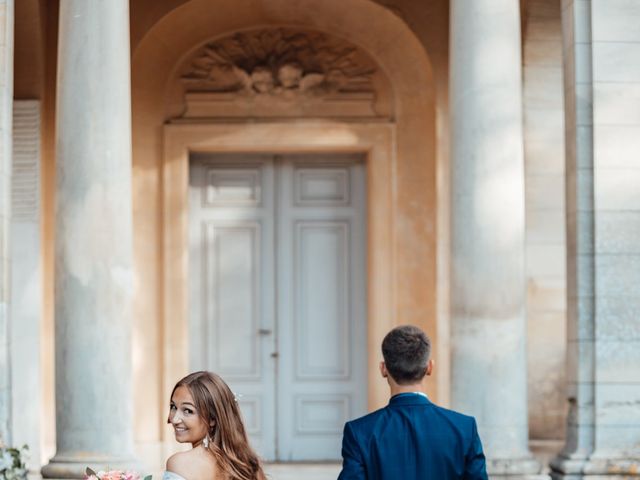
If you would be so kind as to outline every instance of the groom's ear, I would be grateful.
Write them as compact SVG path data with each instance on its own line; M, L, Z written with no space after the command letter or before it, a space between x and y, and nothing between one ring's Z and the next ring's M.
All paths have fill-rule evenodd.
M381 361L379 365L381 375L383 378L387 378L388 376L388 372L384 361Z
M434 365L434 360L432 359L431 358L428 362L426 370L426 376L430 376L432 373Z

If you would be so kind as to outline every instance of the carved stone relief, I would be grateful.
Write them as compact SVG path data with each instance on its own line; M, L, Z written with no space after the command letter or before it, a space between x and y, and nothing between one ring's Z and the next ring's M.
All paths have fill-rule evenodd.
M181 78L186 94L187 111L185 117L249 115L253 116L294 115L337 115L374 116L376 66L365 53L344 41L321 33L289 28L271 28L237 33L201 47L187 63Z

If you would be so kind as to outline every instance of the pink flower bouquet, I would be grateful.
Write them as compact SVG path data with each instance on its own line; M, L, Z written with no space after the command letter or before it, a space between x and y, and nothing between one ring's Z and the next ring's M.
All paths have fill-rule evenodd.
M94 472L91 468L87 467L85 473L84 480L148 480L152 480L152 476L150 475L145 476L143 479L139 473L134 471L112 470L108 471L102 471Z

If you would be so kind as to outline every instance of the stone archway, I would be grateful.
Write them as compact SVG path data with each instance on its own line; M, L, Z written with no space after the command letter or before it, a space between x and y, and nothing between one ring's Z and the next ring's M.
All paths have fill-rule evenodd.
M375 219L383 242L369 256L388 258L389 271L371 281L377 294L376 312L381 320L369 324L369 364L377 363L379 342L388 328L398 322L420 324L437 338L436 303L436 243L437 207L436 168L437 156L435 88L431 66L426 52L403 22L386 9L367 0L313 2L305 0L300 2L250 0L218 3L214 12L209 1L192 0L173 10L156 23L139 42L133 53L133 97L135 254L139 283L144 286L137 297L134 337L138 352L146 352L134 361L138 398L148 398L147 404L156 405L157 391L163 400L175 376L186 370L187 335L168 338L167 325L184 317L184 310L176 307L175 274L170 270L170 258L181 258L184 254L171 238L162 235L169 206L181 202L168 189L177 179L162 171L163 147L163 124L183 108L171 86L185 55L214 38L237 31L269 25L311 29L332 34L356 45L374 59L388 80L391 118L396 130L388 160L389 171L384 187L389 193L389 211ZM143 412L137 421L138 440L161 439L158 420L162 403ZM385 392L373 370L370 375L369 404L372 408L384 402Z

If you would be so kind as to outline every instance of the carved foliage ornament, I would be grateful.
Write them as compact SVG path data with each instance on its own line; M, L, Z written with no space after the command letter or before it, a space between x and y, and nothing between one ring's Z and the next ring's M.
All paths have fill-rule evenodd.
M233 93L250 96L266 96L292 99L301 96L320 96L356 93L373 93L372 77L375 72L374 64L358 49L342 41L317 32L311 32L287 28L276 28L237 33L231 36L208 44L197 51L186 72L182 77L186 90L192 92L202 92Z

